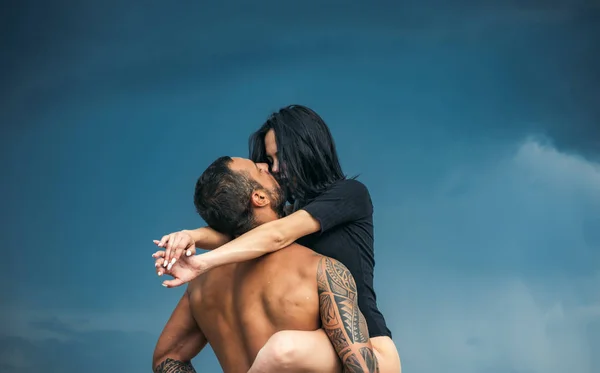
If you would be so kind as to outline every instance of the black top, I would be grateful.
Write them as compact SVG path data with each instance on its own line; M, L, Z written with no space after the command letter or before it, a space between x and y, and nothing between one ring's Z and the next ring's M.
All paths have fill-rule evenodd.
M303 209L320 222L321 231L299 239L298 243L310 248L318 253L335 259L344 264L352 274L357 285L358 299L358 304L367 322L370 337L387 336L391 337L391 331L387 328L385 320L377 306L373 282L375 261L374 256L373 209L371 198L366 186L357 180L350 179L338 181L325 192L304 204Z

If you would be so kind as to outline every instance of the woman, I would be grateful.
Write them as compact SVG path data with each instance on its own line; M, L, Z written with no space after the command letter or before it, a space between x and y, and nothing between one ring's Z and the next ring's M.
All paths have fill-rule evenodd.
M378 311L373 284L374 263L372 205L368 190L362 183L345 177L341 169L333 139L327 126L318 114L306 107L291 105L270 116L266 123L250 137L250 158L257 163L268 163L272 173L276 175L293 205L289 215L283 218L260 226L233 240L207 227L169 234L154 243L167 250L156 253L159 276L170 269L183 251L190 256L197 247L213 251L192 258L198 270L188 278L165 281L165 286L178 286L200 273L218 266L252 259L283 248L296 241L319 253L340 260L350 271L356 280L359 299L359 306L367 321L371 341L376 354L381 372L400 372L400 359L383 315ZM253 366L266 371L331 371L339 368L339 362L327 336L321 331L285 331L275 334L261 350Z

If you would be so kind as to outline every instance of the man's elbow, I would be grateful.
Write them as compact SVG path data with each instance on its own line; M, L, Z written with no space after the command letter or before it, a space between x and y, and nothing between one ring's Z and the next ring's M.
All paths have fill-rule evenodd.
M165 356L163 357L153 358L152 371L155 373L180 372L187 372L194 373L196 372L190 360L184 360L176 357L170 356Z
M153 354L152 361L152 371L155 372L158 365L159 365L166 359L166 355L163 353L158 352L160 351L155 350Z
M168 358L177 359L177 356L174 356L174 354L170 352L172 351L167 351L159 349L155 349L152 359L152 366L153 372L161 372L161 370L156 368L158 367L168 359Z

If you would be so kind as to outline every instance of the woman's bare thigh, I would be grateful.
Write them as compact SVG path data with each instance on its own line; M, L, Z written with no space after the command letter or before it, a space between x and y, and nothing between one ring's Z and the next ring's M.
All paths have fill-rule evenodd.
M253 373L272 372L278 372L283 371L297 373L341 373L341 364L337 355L326 334L322 329L313 331L282 331L273 335L257 355L256 359L249 372Z
M340 359L323 329L314 331L284 331L276 333L267 343L257 358L255 369L250 372L277 371L283 367L270 366L273 362L282 360L273 357L277 350L284 346L284 354L289 356L290 360L285 363L286 372L337 373L342 371ZM389 337L376 337L371 339L374 352L377 357L380 373L401 373L400 362L394 342Z
M401 363L397 349L392 339L388 337L383 336L381 337L374 337L370 339L375 354L377 358L380 371L380 373L401 373Z

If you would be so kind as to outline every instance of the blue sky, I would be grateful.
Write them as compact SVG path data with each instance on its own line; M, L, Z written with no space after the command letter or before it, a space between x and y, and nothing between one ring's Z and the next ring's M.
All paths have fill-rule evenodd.
M596 45L600 10L592 1L464 1L378 2L306 1L296 3L268 1L253 5L224 1L221 5L180 2L149 1L139 5L122 2L19 2L1 16L3 30L0 114L3 144L1 151L4 244L9 255L0 279L5 285L0 336L0 372L116 371L149 372L153 345L183 289L163 289L152 268L153 239L174 230L203 225L192 204L193 183L209 163L220 155L247 156L247 138L273 110L293 102L311 106L327 120L336 140L346 174L357 174L370 189L375 207L376 241L376 291L402 356L404 372L565 372L590 373L600 371L600 87L600 54ZM198 371L220 371L209 348L194 361Z

